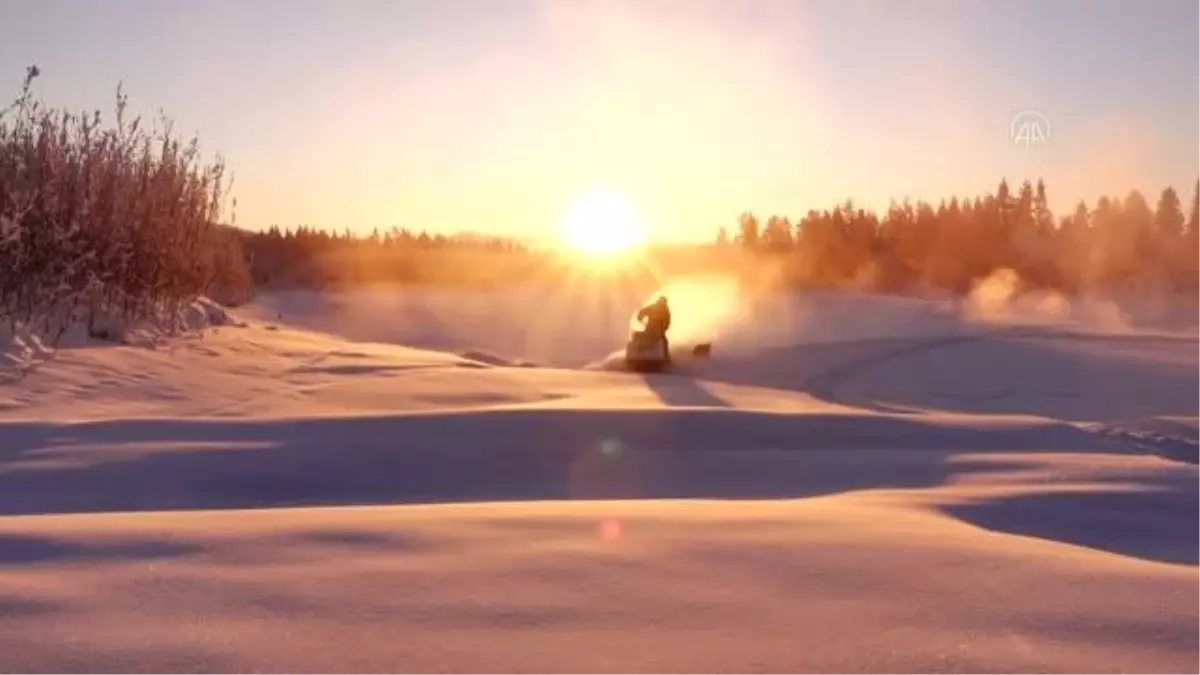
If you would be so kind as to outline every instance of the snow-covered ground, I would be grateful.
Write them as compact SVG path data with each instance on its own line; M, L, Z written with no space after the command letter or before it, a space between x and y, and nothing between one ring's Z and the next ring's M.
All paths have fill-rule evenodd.
M642 376L621 372L611 354L623 344L631 311L653 291L595 283L491 295L422 291L270 294L233 313L239 320L182 337L139 345L100 345L61 350L0 387L0 671L587 671L986 671L1191 672L1198 668L1197 334L1194 323L1148 327L1109 304L980 294L968 303L822 294L746 297L730 284L701 279L671 286L677 346L715 339L711 361L685 360L682 374Z

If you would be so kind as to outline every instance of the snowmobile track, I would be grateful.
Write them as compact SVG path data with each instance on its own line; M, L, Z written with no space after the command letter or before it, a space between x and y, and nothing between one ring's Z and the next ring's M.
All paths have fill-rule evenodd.
M1102 342L1155 342L1178 343L1197 342L1196 338L1188 336L1099 334L1062 330L1041 330L1022 327L995 329L969 335L944 336L931 338L896 338L895 341L903 341L908 344L890 349L817 373L809 378L806 385L811 393L827 400L840 403L837 391L843 383L878 366L911 356L948 347L995 338L1014 340L1043 339Z
M992 338L1015 340L1046 339L1090 341L1196 343L1196 338L1186 336L1156 335L1105 335L1056 330L1046 331L1013 328L988 331L980 334L922 339L823 371L809 378L807 385L812 394L830 402L848 404L838 395L838 390L844 383L876 367L918 354ZM1153 454L1168 460L1194 465L1200 462L1200 445L1195 440L1179 436L1131 431L1109 423L1076 423L1071 425L1085 432L1117 440L1139 453Z

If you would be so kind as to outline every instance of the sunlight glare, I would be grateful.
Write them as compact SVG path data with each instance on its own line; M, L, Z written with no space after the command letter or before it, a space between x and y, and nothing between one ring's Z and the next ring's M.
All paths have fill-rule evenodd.
M570 250L594 257L607 257L628 251L644 243L646 236L646 230L631 205L616 192L606 189L597 189L582 196L573 203L563 223L562 234L565 246Z
M643 301L643 306L660 297L666 297L670 303L674 319L671 330L673 340L679 343L714 341L722 337L724 331L735 328L739 322L745 299L742 294L736 279L719 275L698 274L669 280ZM635 328L635 320L631 319L630 328Z

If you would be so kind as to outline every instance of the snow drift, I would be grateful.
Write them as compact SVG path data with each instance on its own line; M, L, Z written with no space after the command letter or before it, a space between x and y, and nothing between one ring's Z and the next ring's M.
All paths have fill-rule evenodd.
M1085 330L1064 323L986 322L949 303L866 296L748 294L729 285L692 280L669 289L683 336L716 336L714 359L689 375L646 376L576 368L615 345L645 289L621 303L584 305L563 328L580 339L560 348L534 334L571 301L490 296L454 307L411 293L370 315L371 296L268 295L223 321L196 310L196 330L156 342L66 349L0 393L0 668L12 671L323 671L436 670L1093 671L1180 672L1197 660L1197 350L1195 333ZM519 368L533 353L562 359Z

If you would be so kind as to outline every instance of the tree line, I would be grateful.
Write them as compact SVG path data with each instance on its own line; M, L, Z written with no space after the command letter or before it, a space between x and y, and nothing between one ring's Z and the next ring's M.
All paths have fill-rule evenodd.
M241 244L248 258L252 280L256 286L279 288L335 288L371 283L459 285L496 285L521 280L545 261L527 246L510 239L470 234L449 235L394 227L382 233L377 229L367 236L356 235L346 228L341 234L308 226L282 229L275 225L262 232L240 232Z
M1137 189L1122 197L1101 196L1092 207L1081 201L1069 215L1057 218L1049 208L1046 184L1040 179L1032 184L1026 179L1015 192L1006 180L1001 180L995 192L970 198L942 200L935 206L927 201L895 203L882 215L855 206L852 201L826 210L810 210L794 224L787 217L771 216L763 222L751 212L743 213L733 231L721 227L715 244L721 249L737 248L779 260L785 284L806 287L848 286L885 291L936 289L960 294L997 269L1013 270L1027 287L1051 289L1070 294L1135 289L1197 293L1200 207L1200 181L1195 185L1186 214L1175 188L1163 188L1154 208Z
M1051 212L1045 181L1024 181L1014 191L1004 179L993 192L967 198L894 202L883 214L859 207L849 200L832 208L811 210L796 221L775 214L763 220L751 212L742 213L733 227L719 227L715 241L699 246L659 247L641 254L648 267L680 274L703 271L735 275L756 283L795 288L848 288L899 293L934 291L962 295L996 270L1012 270L1027 288L1052 289L1066 294L1122 292L1128 290L1197 293L1199 181L1186 210L1174 188L1166 187L1153 207L1136 189L1121 197L1101 196L1092 207L1080 202L1071 214L1059 218ZM545 280L569 272L570 263L554 253L500 238L434 235L395 228L358 237L347 230L341 235L307 227L283 230L273 227L264 232L241 234L255 284L282 287L333 287L375 282L411 284L496 285Z

